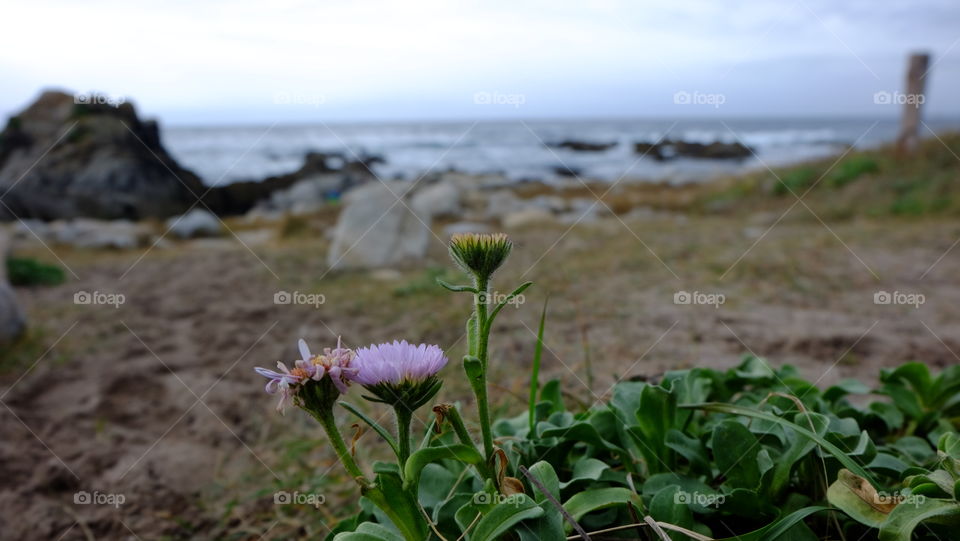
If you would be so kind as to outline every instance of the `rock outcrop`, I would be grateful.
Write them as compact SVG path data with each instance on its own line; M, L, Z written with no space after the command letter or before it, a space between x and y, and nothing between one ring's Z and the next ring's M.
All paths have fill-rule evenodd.
M574 140L565 140L560 142L549 145L554 147L581 152L600 152L608 150L616 146L617 145L616 141L600 143Z
M719 141L708 143L703 143L680 141L665 140L656 143L644 142L634 143L634 152L656 160L661 161L677 158L712 159L726 160L733 159L744 159L750 157L753 153L753 149L739 142L730 143Z
M165 217L185 211L204 190L200 178L179 165L161 146L157 123L139 119L132 104L76 103L73 96L61 92L47 91L22 112L10 119L0 136L0 219L33 218L48 220L60 218L91 217L105 219L140 219L148 217Z

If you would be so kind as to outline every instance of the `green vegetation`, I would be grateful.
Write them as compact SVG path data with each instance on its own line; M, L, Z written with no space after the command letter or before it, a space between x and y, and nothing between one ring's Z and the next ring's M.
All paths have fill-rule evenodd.
M810 191L803 199L818 214L833 217L958 215L960 210L956 193L960 184L960 134L946 134L924 140L911 155L899 155L891 145L871 150L850 152L845 155L816 162L769 171L765 170L706 186L698 199L699 206L705 210L731 212L742 208L775 210L795 202L794 194L799 197Z
M52 286L62 284L65 280L65 274L63 270L57 266L41 262L33 259L25 258L10 258L6 259L7 273L10 283L16 286Z

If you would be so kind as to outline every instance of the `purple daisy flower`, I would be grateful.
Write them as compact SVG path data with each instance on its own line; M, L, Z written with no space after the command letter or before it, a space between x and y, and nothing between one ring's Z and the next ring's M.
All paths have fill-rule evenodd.
M443 352L437 345L420 344L416 346L404 341L373 345L357 350L353 366L358 370L353 380L365 386L384 384L420 383L436 375L449 362Z

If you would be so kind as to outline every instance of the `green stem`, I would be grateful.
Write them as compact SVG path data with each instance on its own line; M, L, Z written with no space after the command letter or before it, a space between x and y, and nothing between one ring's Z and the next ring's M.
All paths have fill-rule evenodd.
M463 445L473 446L475 445L467 430L456 406L451 406L447 411L447 417L453 427L455 432Z
M399 461L400 471L403 472L411 451L410 428L413 412L399 404L395 409L397 425L397 433L399 452Z
M487 310L490 297L488 278L478 276L475 280L476 289L478 293L475 299L475 306L477 318L478 338L477 357L480 361L481 367L481 381L476 390L479 417L485 455L488 461L493 457L493 442L490 421L489 405L487 394L487 364L489 332L487 317Z
M357 464L347 447L336 424L332 408L317 412L311 412L323 427L340 461L351 476L364 486L369 484L364 474Z

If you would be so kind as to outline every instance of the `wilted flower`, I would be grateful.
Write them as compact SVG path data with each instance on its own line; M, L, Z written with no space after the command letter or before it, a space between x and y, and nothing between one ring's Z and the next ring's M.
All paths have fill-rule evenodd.
M434 396L442 384L436 374L445 366L448 360L439 346L426 344L412 345L404 341L380 344L358 349L353 364L357 371L354 380L378 397L369 399L397 406L403 406L411 410L417 409Z
M291 371L282 362L278 362L279 372L259 367L254 368L257 373L269 379L265 389L268 394L281 394L277 409L283 414L286 407L294 398L298 398L298 403L310 412L320 408L331 407L339 394L347 392L350 379L356 375L357 369L350 366L355 356L353 351L342 347L339 337L336 349L324 348L323 355L312 355L304 340L299 340L299 348L302 358L294 362L294 367Z
M290 370L281 362L276 363L280 372L258 367L254 368L257 373L269 379L265 387L265 391L270 394L280 394L280 400L276 409L282 414L296 392L296 387L304 381L312 377L315 372L313 366L301 360L295 362L295 368Z
M499 268L509 255L512 248L512 243L504 233L487 234L468 233L453 235L450 242L449 252L453 260L466 271L474 273L479 279L486 280Z
M341 393L347 393L349 381L357 372L357 368L350 366L355 356L353 350L341 347L341 340L338 336L337 348L324 348L322 355L312 355L304 339L300 339L298 343L303 362L313 367L314 371L311 375L313 380L320 381L325 375L329 375L331 380Z

